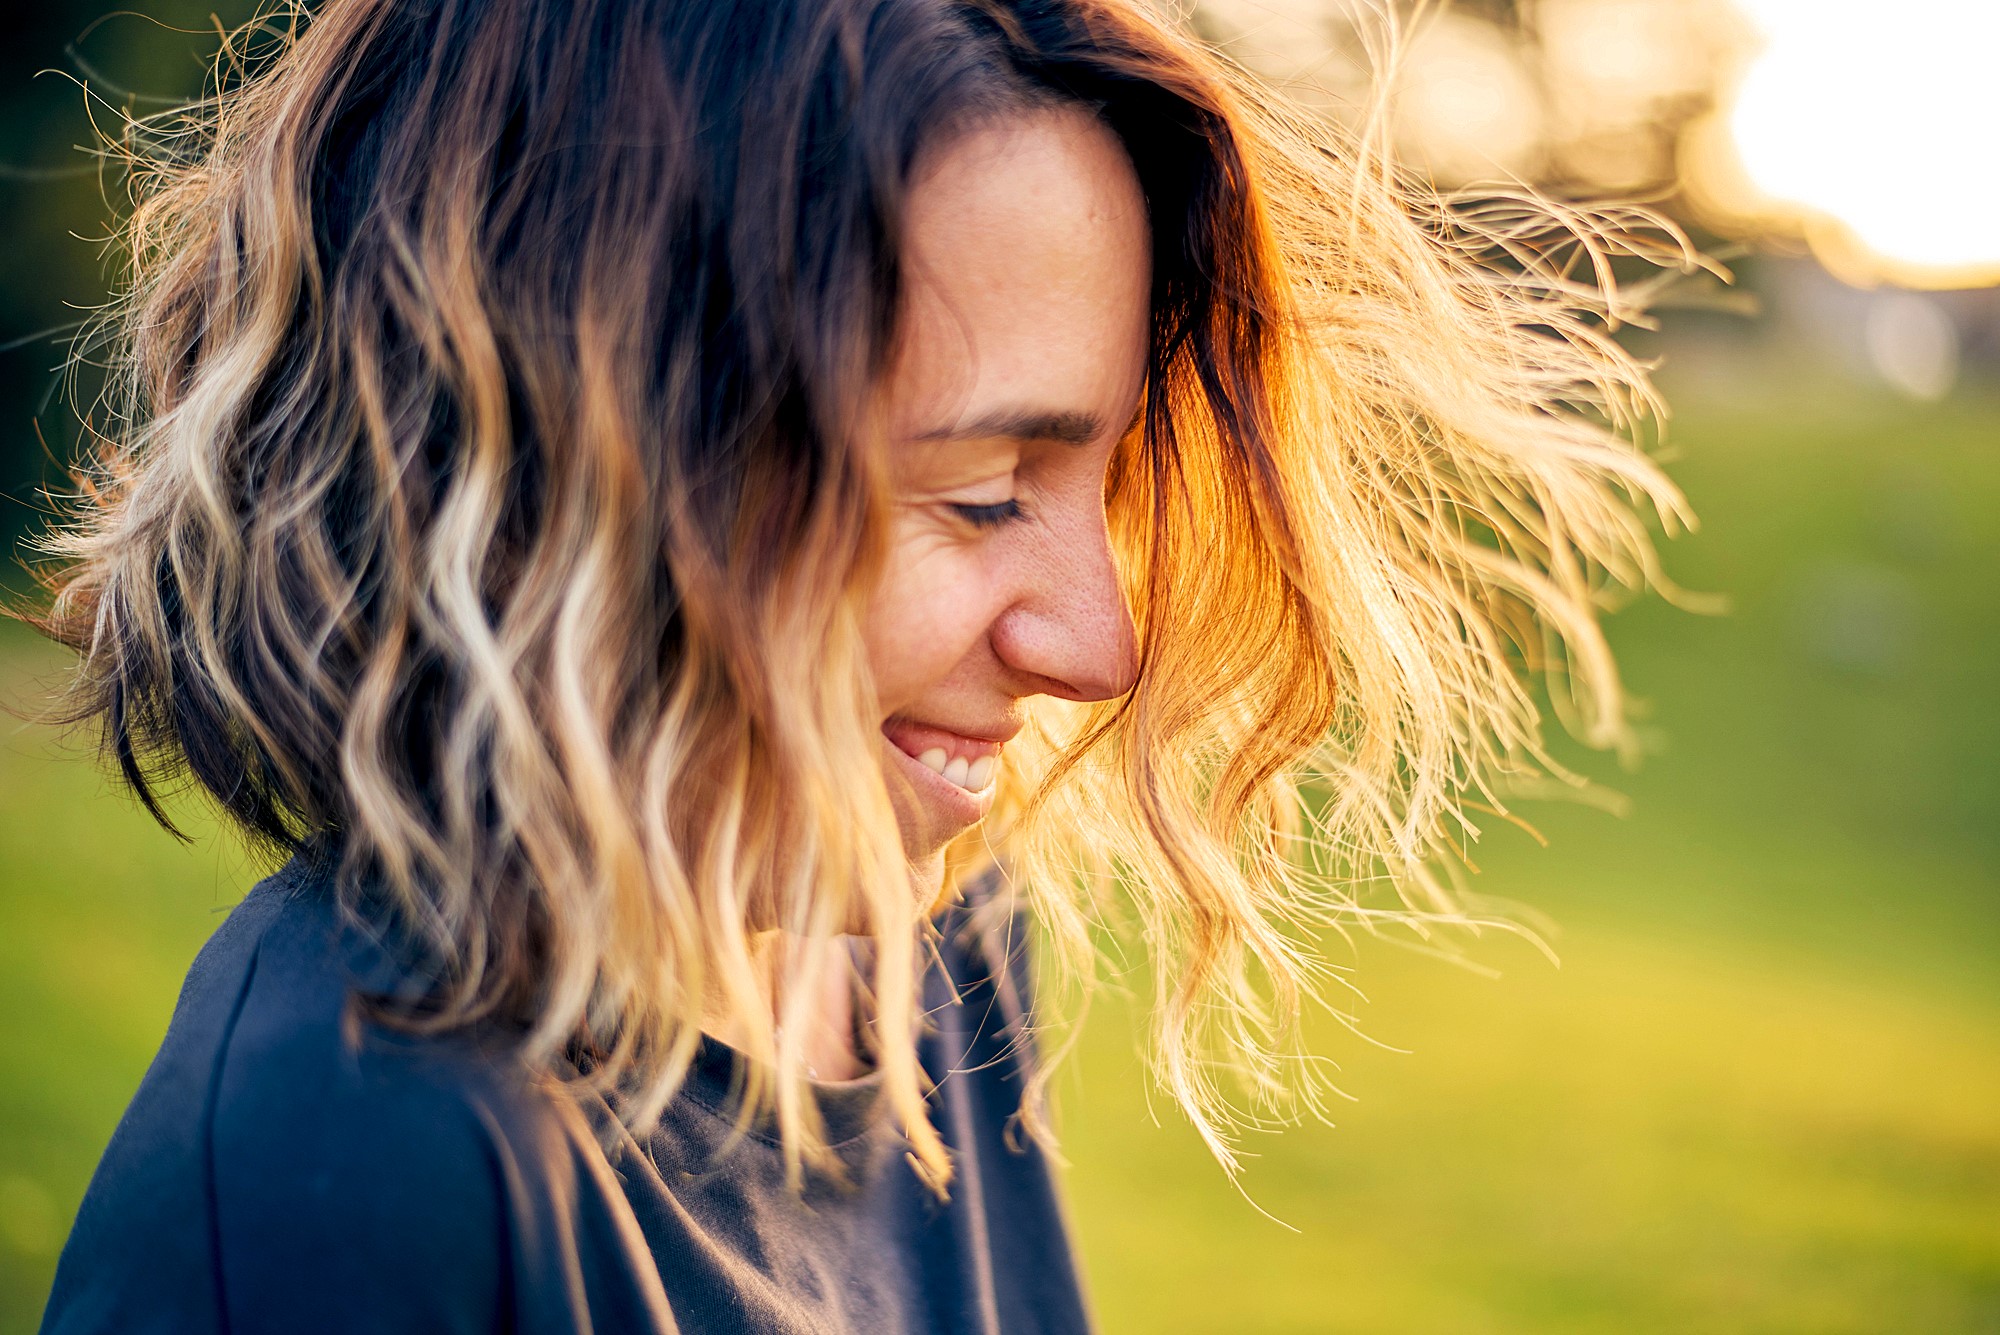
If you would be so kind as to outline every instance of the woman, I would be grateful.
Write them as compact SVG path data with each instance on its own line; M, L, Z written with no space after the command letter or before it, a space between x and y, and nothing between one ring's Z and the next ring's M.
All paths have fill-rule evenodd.
M329 0L151 169L128 228L135 270L115 324L121 377L40 624L81 655L74 697L144 801L186 777L290 861L239 905L196 962L164 1045L100 1166L63 1258L45 1330L1067 1331L1087 1324L1046 1161L1020 931L1033 920L1067 977L1085 975L1097 914L1126 903L1155 955L1155 1069L1227 1164L1232 1129L1315 1095L1294 1024L1319 968L1306 929L1375 919L1349 890L1387 871L1419 925L1458 913L1427 865L1463 826L1461 798L1540 755L1529 671L1543 671L1589 740L1619 740L1620 692L1593 616L1605 588L1651 571L1640 505L1678 513L1670 484L1602 423L1648 393L1557 271L1477 264L1477 236L1413 218L1379 159L1265 100L1214 56L1131 0Z

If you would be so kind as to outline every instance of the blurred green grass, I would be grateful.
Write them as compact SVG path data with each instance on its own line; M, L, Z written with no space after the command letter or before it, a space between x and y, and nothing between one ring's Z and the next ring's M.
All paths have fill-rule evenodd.
M2000 402L1976 394L1921 409L1814 382L1707 399L1671 435L1705 530L1670 551L1670 569L1690 588L1727 592L1734 610L1706 618L1648 601L1616 617L1613 636L1648 707L1649 760L1635 775L1591 767L1632 800L1629 817L1546 803L1528 812L1551 847L1499 825L1479 847L1480 890L1535 905L1561 921L1559 971L1518 940L1491 938L1471 951L1497 978L1365 941L1358 961L1365 1030L1401 1055L1326 1028L1353 1102L1337 1122L1257 1139L1238 1195L1161 1100L1145 1098L1124 1003L1102 1000L1061 1094L1072 1208L1097 1309L1107 1332L2000 1331L2000 641ZM177 848L80 759L61 760L46 733L17 727L0 748L0 1142L0 1330L32 1326L64 1231L102 1144L157 1042L188 958L256 871L222 840ZM60 661L16 632L0 639L0 688L13 700Z

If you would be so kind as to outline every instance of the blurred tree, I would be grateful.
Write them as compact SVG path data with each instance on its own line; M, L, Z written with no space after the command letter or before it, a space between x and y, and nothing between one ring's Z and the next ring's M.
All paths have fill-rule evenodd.
M223 26L234 27L252 17L253 0L39 0L0 8L0 538L11 552L20 536L37 525L43 487L59 483L79 434L61 382L69 339L92 307L102 303L117 262L105 244L123 185L93 152L104 135L116 135L122 115L154 113L200 93ZM83 403L94 392L87 375L76 386ZM0 580L16 584L19 568L10 561Z

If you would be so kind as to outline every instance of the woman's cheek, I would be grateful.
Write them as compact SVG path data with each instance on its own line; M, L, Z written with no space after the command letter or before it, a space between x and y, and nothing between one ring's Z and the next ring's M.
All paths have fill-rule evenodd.
M914 703L926 689L945 679L973 649L1000 610L995 579L976 544L911 543L896 549L870 611L867 640L870 662L884 710L892 714Z

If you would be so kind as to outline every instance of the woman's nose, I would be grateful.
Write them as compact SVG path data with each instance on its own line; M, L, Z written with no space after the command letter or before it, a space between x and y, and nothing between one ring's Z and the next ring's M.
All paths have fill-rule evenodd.
M1012 671L1034 679L1034 691L1083 702L1115 698L1132 689L1137 673L1136 635L1110 543L1101 502L1094 498L1057 514L1045 514L1036 541L1023 545L1016 597L994 623L990 632L994 652Z

